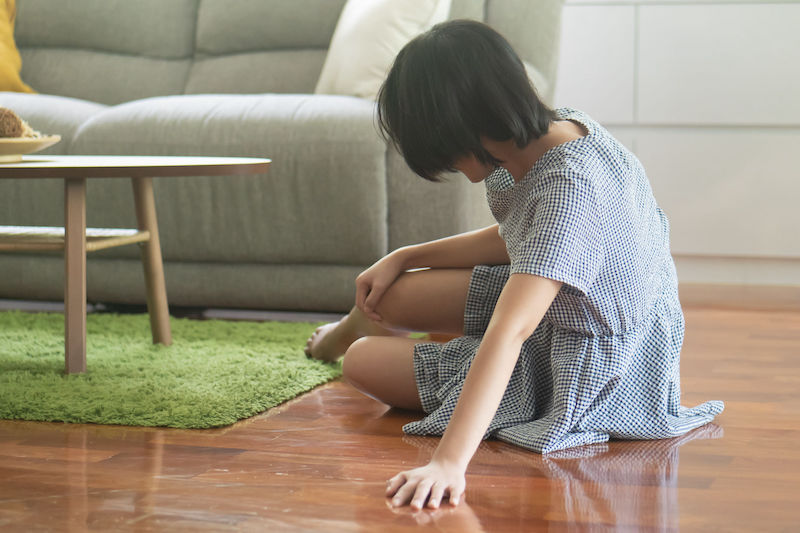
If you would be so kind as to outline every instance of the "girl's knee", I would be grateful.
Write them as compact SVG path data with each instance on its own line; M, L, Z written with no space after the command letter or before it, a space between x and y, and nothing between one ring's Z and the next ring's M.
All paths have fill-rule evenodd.
M369 337L363 337L353 342L347 350L342 361L342 371L344 379L352 385L361 388L361 383L363 383L365 375L365 368L368 363L368 356L371 342Z
M343 376L346 381L362 393L386 404L407 409L421 409L417 390L413 366L413 351L414 341L405 338L379 337L364 337L354 342L347 350L342 363Z
M429 288L425 283L425 274L420 275L420 272L406 272L399 275L392 285L388 287L378 303L375 310L382 318L384 323L402 330L408 327L408 317L414 315L418 308L419 302L428 292Z

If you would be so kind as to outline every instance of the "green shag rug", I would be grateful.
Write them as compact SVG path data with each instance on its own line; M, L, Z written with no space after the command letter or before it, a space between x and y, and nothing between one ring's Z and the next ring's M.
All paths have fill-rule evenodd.
M205 321L171 318L173 341L172 346L152 345L148 315L89 314L87 318L87 373L75 375L64 375L64 319L63 314L11 312L0 312L0 418L11 419L187 428L208 428L228 425L273 407L341 374L341 367L307 359L303 351L305 341L316 325L307 323Z

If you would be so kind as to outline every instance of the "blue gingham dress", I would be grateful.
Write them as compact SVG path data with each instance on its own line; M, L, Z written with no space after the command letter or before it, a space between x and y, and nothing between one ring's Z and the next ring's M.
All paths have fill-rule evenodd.
M465 310L464 336L444 344L420 343L414 350L414 369L425 418L404 426L405 433L417 435L441 435L447 426L499 295L511 273L527 273L561 281L563 286L532 336L525 341L502 401L485 435L542 453L613 439L655 439L679 436L712 420L723 408L723 402L710 401L689 409L680 405L679 357L684 335L684 320L678 297L676 272L669 248L669 221L657 204L641 163L602 127L580 111L559 108L557 118L583 124L589 135L549 149L517 184L508 171L499 167L485 179L488 203L498 223L511 261L510 265L474 267Z

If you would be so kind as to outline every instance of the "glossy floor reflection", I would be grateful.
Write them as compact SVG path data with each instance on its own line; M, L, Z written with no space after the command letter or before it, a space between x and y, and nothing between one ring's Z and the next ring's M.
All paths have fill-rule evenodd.
M594 445L541 456L498 442L483 442L470 467L465 505L431 512L389 508L382 495L385 480L397 471L427 461L438 439L402 436L400 429L414 415L389 409L360 395L343 383L331 383L267 413L222 429L197 431L0 421L0 531L322 531L326 532L431 530L460 532L535 531L800 531L800 451L800 314L788 312L753 312L691 309L687 311L687 336L682 369L685 405L709 399L725 399L728 407L715 423L676 439Z

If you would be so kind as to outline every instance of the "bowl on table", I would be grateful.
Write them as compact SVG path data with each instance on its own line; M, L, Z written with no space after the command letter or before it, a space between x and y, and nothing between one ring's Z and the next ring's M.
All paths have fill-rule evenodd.
M23 155L34 153L53 145L60 141L60 135L48 135L39 137L12 137L0 138L0 163L12 163L21 161Z

